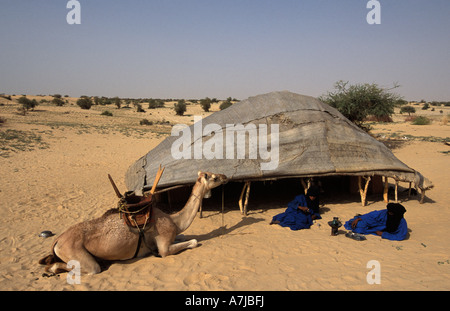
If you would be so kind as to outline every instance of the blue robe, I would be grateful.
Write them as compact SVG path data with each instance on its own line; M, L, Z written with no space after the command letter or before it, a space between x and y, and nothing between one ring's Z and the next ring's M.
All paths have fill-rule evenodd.
M297 195L293 201L289 202L288 207L285 212L277 215L273 217L272 221L280 221L279 225L283 227L288 227L292 230L309 229L312 224L312 220L311 216L316 215L317 219L322 219L318 211L314 211L309 207L308 212L304 212L297 208L300 206L308 207L305 195Z
M352 230L352 232L363 234L375 234L376 236L376 231L382 231L386 228L387 214L387 209L383 210L373 211L361 216L357 216L347 221L343 226L348 230ZM392 233L387 232L383 232L381 237L385 239L391 240L395 240L400 241L405 239L408 231L406 219L402 218L398 227L396 231ZM356 227L352 229L351 223L357 218L361 218Z

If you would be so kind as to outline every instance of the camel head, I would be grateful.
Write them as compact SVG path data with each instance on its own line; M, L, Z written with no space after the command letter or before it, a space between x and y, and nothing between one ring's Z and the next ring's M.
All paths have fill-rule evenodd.
M219 185L226 184L228 180L226 176L222 174L216 174L208 172L203 172L199 171L198 174L198 181L202 182L206 187L206 190L204 198L208 198L211 197L211 189L218 187Z

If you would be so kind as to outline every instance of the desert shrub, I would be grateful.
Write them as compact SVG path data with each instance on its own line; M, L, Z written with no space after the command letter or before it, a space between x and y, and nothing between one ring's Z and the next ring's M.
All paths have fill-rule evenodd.
M210 98L206 97L205 99L201 99L200 101L200 105L202 109L206 112L209 112L209 108L210 110L212 100Z
M178 115L182 116L186 111L186 104L184 100L180 100L175 104L174 105L174 109L176 113L176 115Z
M31 109L32 110L34 110L34 106L35 108L38 104L37 100L35 99L32 100L28 98L24 95L18 99L19 104L22 104L22 107L17 109L18 110L20 114L26 115L27 111Z
M134 107L136 108L136 112L145 112L145 110L143 109L141 104L139 103L134 103Z
M113 116L113 115L110 111L106 110L102 112L101 115L109 116Z
M0 117L0 126L5 123L6 123L6 118L2 117Z
M149 102L148 109L153 109L160 108L164 107L164 101L163 101L159 99L150 99Z
M83 97L77 100L77 105L82 109L86 109L86 110L90 109L93 104L93 103L91 99L86 97Z
M319 100L335 108L343 114L347 118L361 128L367 131L369 128L362 124L367 116L372 115L378 118L389 116L393 114L395 106L399 104L401 99L399 95L389 92L391 89L384 89L375 84L362 84L350 85L346 82L341 80L335 83L335 91L331 92L319 97Z
M411 113L415 113L416 111L414 107L410 106L403 106L402 108L401 106L400 113L408 113L409 116Z
M112 100L115 105L116 105L117 109L120 109L121 107L121 99L118 97L114 97Z
M231 106L232 105L231 98L226 99L228 100L222 102L219 107L220 110L223 110Z
M140 121L140 125L153 125L153 122L148 120L149 119L143 119Z
M43 141L41 136L37 134L32 131L25 131L8 129L4 131L0 131L0 157L9 157L10 153L21 151L30 151L36 149L45 149L49 147L47 143Z
M425 110L429 109L429 107L430 107L428 103L425 103L423 107L420 109Z
M412 122L413 125L427 125L431 123L431 121L430 119L423 116L418 116L414 118Z
M37 103L36 99L31 100L26 97L27 96L23 96L18 99L18 101L21 105L22 104L23 109L27 111L31 109L32 111L38 105L38 101Z
M54 97L51 102L51 103L56 105L57 106L63 106L65 104L64 100L60 97Z

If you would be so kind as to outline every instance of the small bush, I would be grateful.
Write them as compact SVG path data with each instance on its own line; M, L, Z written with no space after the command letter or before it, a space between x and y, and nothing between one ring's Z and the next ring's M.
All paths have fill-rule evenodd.
M57 106L63 106L65 104L64 100L59 97L54 97L51 102L51 103L56 105Z
M77 105L82 109L86 109L86 110L90 109L93 104L92 100L90 98L84 97L77 100Z
M121 107L121 99L118 97L114 97L112 100L115 105L116 105L117 109L120 109Z
M413 125L427 125L431 123L431 121L430 119L423 116L419 116L415 118L414 119L412 122Z
M106 110L102 112L101 115L109 116L113 116L113 115L110 111Z
M162 100L156 99L151 99L149 102L148 109L153 109L160 108L164 107L164 102Z
M219 107L220 110L223 110L231 106L232 105L231 98L230 96L226 101L222 102Z
M35 99L31 100L26 97L27 96L23 96L18 99L18 101L21 105L22 103L23 109L27 110L34 110L34 109L38 104L38 103Z
M200 105L202 109L206 112L209 112L209 110L211 106L211 102L212 102L210 98L206 97L205 99L201 99L200 101Z
M415 113L416 111L414 107L410 106L404 106L400 109L400 113L404 113L404 112L408 113L409 116L411 113Z
M134 105L136 109L136 112L145 112L145 110L143 109L141 104L137 103L134 104Z
M174 109L176 113L176 115L178 115L182 116L186 110L186 104L184 100L180 100L175 104L174 105Z
M140 121L140 125L153 125L153 122L148 120L149 119L143 119Z

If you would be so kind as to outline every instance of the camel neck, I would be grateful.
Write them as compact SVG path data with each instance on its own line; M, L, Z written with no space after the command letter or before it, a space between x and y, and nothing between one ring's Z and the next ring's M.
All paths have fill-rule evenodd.
M198 180L194 186L190 196L186 204L182 210L170 216L174 222L177 227L177 234L178 234L184 231L190 226L194 219L198 211L204 197L206 188L204 184L199 180Z

